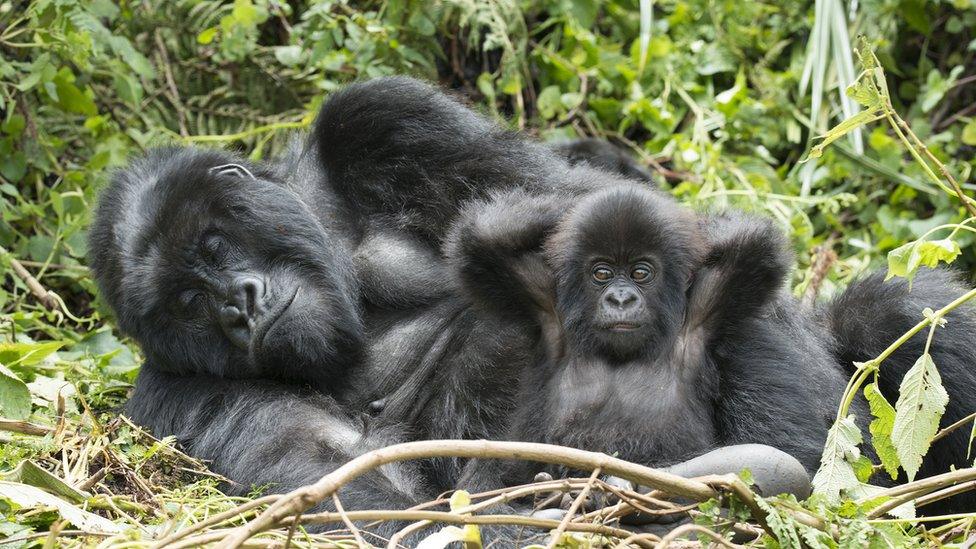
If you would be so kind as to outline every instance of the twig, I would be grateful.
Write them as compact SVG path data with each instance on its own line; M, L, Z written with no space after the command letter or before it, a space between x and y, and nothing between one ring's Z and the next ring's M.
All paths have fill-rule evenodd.
M159 59L162 66L164 76L171 100L175 107L181 136L186 138L189 134L186 123L186 110L178 90L171 68L166 45L158 28L154 34L154 38L159 54Z
M918 498L915 503L916 508L925 506L930 504L964 492L976 489L976 480L966 482L953 486L948 487Z
M866 500L881 497L887 497L891 498L869 512L867 516L871 519L878 517L886 512L906 503L917 499L929 493L958 483L976 480L976 468L966 468L926 478L921 480L893 487L870 497L860 499L857 504L864 504Z
M802 299L802 303L807 306L813 306L819 293L820 288L832 266L839 258L832 248L832 237L823 245L817 247L815 257L811 269L812 274L811 279L805 291Z
M50 310L55 311L59 310L57 299L32 275L27 270L18 260L11 255L9 259L10 264L16 275L22 279L30 291L44 307Z
M594 482L600 474L600 468L593 469L593 471L587 483L576 498L575 498L567 512L560 522L547 545L546 549L554 549L565 531L567 526L578 511L580 507L592 488Z
M52 432L51 428L24 421L20 421L0 419L0 431L12 432L31 435L42 436Z
M279 497L276 495L270 495L249 501L233 509L211 516L206 519L196 523L186 529L178 531L158 541L151 549L160 549L206 528L219 524L223 522L240 516L245 512L264 505L273 503Z
M673 541L677 540L680 536L694 533L707 536L721 546L732 549L743 547L732 543L716 532L702 526L691 524L685 524L674 529L658 542L656 549L666 549Z
M956 430L967 423L971 422L976 419L976 412L974 412L957 421L938 432L929 443L932 444Z
M346 513L348 519L355 521L383 521L424 520L432 522L465 525L469 524L486 525L510 525L527 526L541 529L550 530L559 526L560 521L521 515L464 515L453 512L439 511L391 511L387 510L371 511L350 511ZM601 534L618 538L628 537L632 532L601 524L572 522L567 525L566 530ZM340 522L342 517L334 513L321 513L302 515L302 522L317 524Z
M369 547L369 546L362 537L359 531L354 524L349 518L344 509L337 495L334 492L332 499L336 508L336 512L339 513L343 520L343 522L350 531L361 548L362 547Z
M282 521L287 517L310 508L350 481L380 466L394 462L435 457L456 457L498 459L517 459L556 464L579 470L600 468L608 474L615 475L635 483L665 490L676 495L704 501L717 496L717 492L708 485L599 453L545 444L518 442L459 440L434 440L403 443L362 454L313 484L300 488L280 497L277 502L251 522L229 533L217 546L225 549L237 547L254 534Z

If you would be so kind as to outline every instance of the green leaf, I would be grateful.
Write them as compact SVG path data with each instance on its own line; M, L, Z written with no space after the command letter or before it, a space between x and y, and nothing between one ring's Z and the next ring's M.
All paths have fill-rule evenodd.
M537 106L540 116L547 120L555 117L562 109L560 98L560 88L554 85L545 87L539 94L537 98Z
M962 130L961 139L964 144L971 146L976 146L976 118L972 118L966 125Z
M939 423L948 402L948 396L942 385L940 376L930 354L926 353L920 357L906 374L900 386L900 394L895 406L895 417L892 429L892 440L901 463L910 482L914 479L921 465L923 456L927 453L932 439L938 431Z
M961 249L957 242L949 239L928 241L916 241L910 242L890 251L888 255L888 272L886 276L886 280L896 276L904 277L911 281L914 277L919 267L923 265L932 268L936 267L940 262L951 263L960 255Z
M870 423L869 428L872 438L872 444L876 451L883 467L894 481L897 477L900 461L891 439L891 435L894 422L895 410L879 391L875 382L865 386L864 394L868 402L871 412L875 419Z
M114 87L122 100L138 108L143 96L143 88L140 82L135 78L127 74L116 73L113 78Z
M75 526L86 531L107 534L117 534L123 531L122 527L105 518L72 505L64 500L33 486L14 482L0 481L0 497L7 498L23 508L55 508L60 516Z
M10 370L5 366L0 363L0 415L11 419L20 420L25 419L31 414L31 399L29 390L26 384L22 381Z
M0 160L0 173L6 179L14 183L18 182L25 176L27 169L27 162L26 155L21 151L16 151L10 154L3 156Z
M200 32L197 36L197 42L202 45L207 45L213 42L218 32L218 27L210 27Z
M12 366L18 365L27 366L32 366L39 363L62 347L66 343L63 341L49 341L41 343L0 343L0 363Z
M864 110L846 119L831 129L823 136L823 140L811 149L806 159L800 162L805 162L811 159L818 158L822 156L824 150L828 145L846 135L855 129L860 127L877 119L879 115L878 110Z
M274 53L277 60L282 64L286 66L294 66L298 64L302 61L302 51L300 46L294 45L290 46L282 46L274 48Z
M90 496L74 488L58 477L40 467L30 460L25 460L9 473L4 475L4 480L26 484L40 488L66 499L75 503L82 503Z
M841 491L853 489L860 485L852 464L861 456L858 446L862 441L862 436L855 422L854 416L849 415L834 424L828 432L827 439L821 460L821 464L812 482L815 492L824 495L830 502L839 503Z

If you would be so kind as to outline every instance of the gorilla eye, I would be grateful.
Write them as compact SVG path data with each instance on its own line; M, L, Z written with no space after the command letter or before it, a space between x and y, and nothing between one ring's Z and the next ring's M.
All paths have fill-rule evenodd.
M650 265L643 263L639 263L632 268L630 275L633 280L639 282L645 282L651 279L653 273Z
M193 310L196 306L200 304L204 296L202 291L195 289L189 289L182 292L179 297L179 301L180 307L184 310Z
M593 268L592 272L592 276L595 281L599 283L604 283L610 281L614 277L614 273L612 269L605 265L598 265Z
M201 250L210 258L216 261L222 261L226 255L227 247L223 238L219 235L215 233L210 233L203 238L201 242Z

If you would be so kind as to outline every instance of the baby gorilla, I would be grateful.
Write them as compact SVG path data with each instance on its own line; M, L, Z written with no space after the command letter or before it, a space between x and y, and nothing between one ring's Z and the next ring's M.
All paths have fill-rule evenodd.
M468 209L446 248L462 284L476 304L510 318L518 319L538 334L540 362L526 374L520 408L515 413L509 438L558 444L598 451L648 465L667 465L728 445L761 441L797 457L809 471L815 470L832 409L822 396L828 387L843 387L844 380L824 349L796 324L799 316L787 313L792 300L779 298L791 261L783 236L768 223L757 219L716 216L703 222L659 192L635 185L597 191L571 206L554 197L513 192ZM527 465L474 463L462 485L480 489L530 480L534 470Z

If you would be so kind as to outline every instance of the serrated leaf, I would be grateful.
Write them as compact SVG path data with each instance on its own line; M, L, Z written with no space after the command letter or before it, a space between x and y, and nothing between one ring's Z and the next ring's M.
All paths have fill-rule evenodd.
M926 353L921 356L906 374L901 384L899 397L895 407L895 416L892 432L892 441L902 466L910 482L914 479L921 465L923 456L927 453L932 439L938 431L939 424L948 402L948 396L941 382L941 378L931 355Z
M868 402L873 419L869 426L869 431L872 437L872 444L876 451L883 467L894 481L897 477L900 462L898 456L891 439L891 434L894 422L895 410L880 392L876 384L872 383L865 387L864 394Z
M922 265L932 268L936 267L940 262L951 263L960 255L961 249L956 241L948 239L940 239L942 240L922 241L918 246L918 253L920 257L920 261Z
M11 419L20 420L25 419L31 414L31 399L30 392L26 384L16 376L17 375L2 364L0 364L0 415Z
M828 432L820 467L814 477L812 483L815 492L824 495L831 503L839 503L841 491L855 488L860 485L854 470L852 463L861 456L858 446L862 441L862 437L853 417L849 415L833 425Z
M802 162L822 156L824 149L833 142L848 134L855 129L875 120L879 115L877 110L865 110L851 116L832 128L823 136L823 140L810 150L806 158Z

